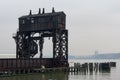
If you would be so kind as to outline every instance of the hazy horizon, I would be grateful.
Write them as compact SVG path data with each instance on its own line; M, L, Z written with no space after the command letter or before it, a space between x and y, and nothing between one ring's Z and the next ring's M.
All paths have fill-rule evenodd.
M97 51L101 53L119 53L120 51L120 0L74 0L76 1L68 0L9 0L11 1L5 0L1 0L0 3L0 11L1 9L0 16L0 41L0 54L5 53L11 53L15 54L16 52L16 47L14 39L12 39L12 34L15 33L18 28L18 18L23 15L28 15L30 9L35 14L37 14L39 8L45 8L45 12L51 12L53 6L55 9L55 11L63 11L65 12L67 16L66 17L66 27L69 31L69 54L72 55L85 55L94 54L95 51ZM50 53L51 51L50 56L52 52L50 47L52 47L52 42L51 42L46 39L45 45L46 47L44 50L45 55L49 55L49 51ZM50 43L50 45L46 45L49 43Z

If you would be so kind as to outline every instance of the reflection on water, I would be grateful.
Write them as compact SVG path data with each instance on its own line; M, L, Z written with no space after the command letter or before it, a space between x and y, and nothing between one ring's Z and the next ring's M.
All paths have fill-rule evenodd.
M34 74L22 75L9 77L0 77L0 80L68 80L68 73L63 73L59 72L61 73L46 73Z
M62 72L50 73L51 72L47 73L43 73L31 74L26 75L28 74L24 75L15 76L7 77L0 77L0 80L119 80L120 78L120 74L119 76L120 72L120 60L116 61L117 63L116 67L112 67L110 72L99 72L101 71L94 72L96 71L91 72L87 71L89 72L71 72L69 73L65 72L67 73ZM80 61L83 62L85 61ZM93 60L92 62L94 62Z
M111 73L109 72L91 72L83 73L85 72L80 73L82 72L76 72L74 73L70 73L69 75L69 79L67 80L112 80L110 79L111 77Z
M46 73L32 74L15 76L7 77L0 77L0 80L102 80L100 79L105 80L111 80L110 73L106 73L108 72L105 73L103 73L97 72L98 73L94 72L90 73L92 72L88 73L84 72L71 72L69 73L65 72L67 73L61 72L57 72L59 73Z

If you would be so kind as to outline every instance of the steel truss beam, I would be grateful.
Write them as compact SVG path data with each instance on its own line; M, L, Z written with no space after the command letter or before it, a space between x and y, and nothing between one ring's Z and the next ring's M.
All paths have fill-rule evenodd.
M42 53L44 41L45 36L46 37L52 37L53 47L53 65L58 66L58 65L61 66L59 65L63 66L67 66L68 64L68 30L55 30L51 31L47 30L49 31L45 31L29 32L17 32L17 34L15 38L17 48L15 49L17 49L16 52L17 55L15 56L18 58L32 58L39 52L37 51L41 52L38 54L40 54L40 58L42 58L43 53Z

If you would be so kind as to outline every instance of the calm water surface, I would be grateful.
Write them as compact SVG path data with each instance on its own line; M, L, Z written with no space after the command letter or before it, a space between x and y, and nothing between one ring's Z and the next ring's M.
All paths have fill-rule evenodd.
M113 61L117 62L116 67L112 67L111 70L111 72L105 72L103 73L99 72L85 73L81 72L77 73L65 73L61 72L57 73L59 72L53 73L45 73L33 74L23 75L8 77L0 77L0 80L120 80L120 60L71 60L69 61L72 67L72 63L77 62L81 63L88 62L88 63L91 62L108 62Z

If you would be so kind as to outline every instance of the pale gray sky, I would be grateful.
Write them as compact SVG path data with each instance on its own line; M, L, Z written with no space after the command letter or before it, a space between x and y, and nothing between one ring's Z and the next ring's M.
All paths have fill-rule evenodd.
M0 54L7 53L15 53L16 48L15 47L15 43L13 39L12 38L12 34L15 33L18 27L18 17L28 14L30 9L34 12L32 13L38 13L38 9L41 8L45 8L46 12L51 12L51 8L54 7L56 11L63 11L66 13L67 17L67 24L66 26L69 31L69 54L74 55L93 54L96 50L103 53L116 52L120 52L120 0L0 0ZM46 50L46 54L49 53L49 46L44 50ZM47 51L48 49L48 53Z

